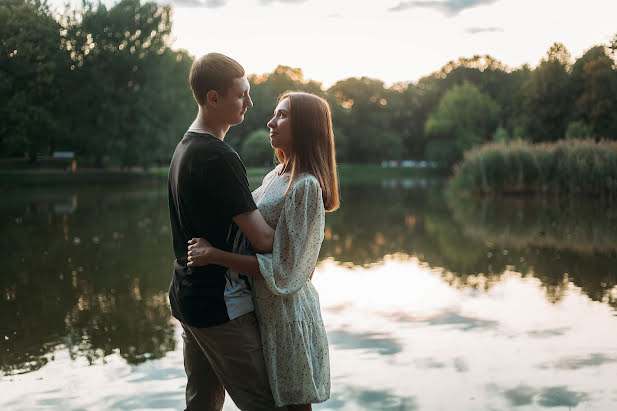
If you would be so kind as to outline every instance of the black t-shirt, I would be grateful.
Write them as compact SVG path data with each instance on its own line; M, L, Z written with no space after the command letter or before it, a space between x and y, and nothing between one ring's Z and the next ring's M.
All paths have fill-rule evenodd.
M256 209L249 187L246 170L237 153L226 143L208 134L198 133L188 131L176 147L169 170L168 185L169 209L175 258L173 276L169 291L169 297L173 316L182 322L197 327L208 327L230 321L224 295L226 284L226 268L216 265L209 265L201 267L187 267L187 251L188 241L194 237L203 237L222 250L231 251L230 228L233 224L233 216Z

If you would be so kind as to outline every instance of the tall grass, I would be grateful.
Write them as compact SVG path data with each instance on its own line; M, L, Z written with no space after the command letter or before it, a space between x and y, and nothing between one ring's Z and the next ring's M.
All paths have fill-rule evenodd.
M465 153L463 161L456 166L449 184L450 190L481 194L534 193L580 196L617 197L617 142L605 140L597 142L591 139L571 139L550 143L534 144L520 140L504 143L490 143L473 149Z

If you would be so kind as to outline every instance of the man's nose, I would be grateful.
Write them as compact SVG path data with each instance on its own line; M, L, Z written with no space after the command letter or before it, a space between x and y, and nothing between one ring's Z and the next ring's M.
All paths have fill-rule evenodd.
M248 108L249 107L253 107L253 103L251 97L249 96L247 96L247 100L248 100L246 104Z

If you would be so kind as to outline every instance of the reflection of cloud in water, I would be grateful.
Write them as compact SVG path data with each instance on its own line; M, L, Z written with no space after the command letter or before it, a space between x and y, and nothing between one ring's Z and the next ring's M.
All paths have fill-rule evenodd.
M351 304L340 304L338 305L330 306L322 309L325 311L327 311L336 314L341 313L350 307Z
M330 344L335 345L342 349L368 349L376 352L382 355L391 355L396 354L402 351L402 346L396 339L389 337L384 337L383 334L377 333L355 333L344 330L336 330L328 333L328 339Z
M558 386L554 387L549 387L542 390L539 397L538 402L541 406L548 407L576 407L582 401L586 401L589 397L586 393L571 391L564 386Z
M527 333L530 337L539 338L546 338L565 335L568 330L569 332L570 328L566 327L562 327L564 328L547 329L543 330L536 330L530 331Z
M480 328L491 329L497 327L498 323L497 321L487 320L460 315L460 314L453 311L446 311L436 315L428 317L422 317L407 313L398 312L384 315L401 322L425 322L431 325L451 325L460 326L460 329L464 331L468 331Z
M452 311L447 311L424 320L430 325L455 325L460 326L460 329L464 331L468 331L480 328L490 329L498 326L498 321L486 320L465 316L464 316Z
M563 358L551 363L545 363L539 366L539 368L553 368L565 370L575 370L588 367L597 367L609 363L617 362L617 357L611 357L601 353L593 353L585 357L571 357Z
M398 396L387 390L374 390L357 387L346 387L343 391L336 393L324 404L327 409L338 409L343 408L347 409L384 410L406 410L410 411L420 409L414 396L404 397ZM322 408L317 404L316 409Z
M539 392L532 387L524 385L520 385L512 389L504 391L504 396L512 406L521 406L531 404L533 401L533 397Z
M435 358L427 357L429 358L424 358L414 361L415 365L419 368L428 369L441 368L445 368L446 364L442 362L440 362L434 359Z
M469 371L469 367L467 363L463 358L459 357L458 357L454 359L454 366L457 372L461 373Z

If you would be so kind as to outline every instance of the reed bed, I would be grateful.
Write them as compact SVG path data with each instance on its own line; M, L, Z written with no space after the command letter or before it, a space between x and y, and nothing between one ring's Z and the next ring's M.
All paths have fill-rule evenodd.
M520 140L502 143L490 143L473 149L465 153L463 161L456 166L448 188L457 192L464 192L476 194L503 194L538 193L573 196L617 197L617 142L608 140L596 141L592 139L571 139L548 143L535 144Z

